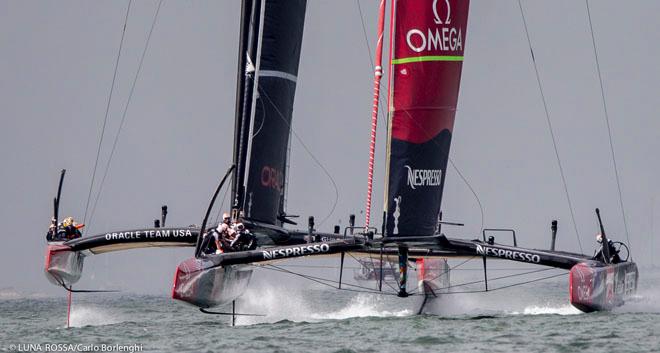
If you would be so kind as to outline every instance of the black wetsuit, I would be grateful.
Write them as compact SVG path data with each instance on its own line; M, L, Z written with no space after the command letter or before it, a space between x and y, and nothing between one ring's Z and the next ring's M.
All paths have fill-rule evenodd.
M70 225L64 228L65 239L68 240L74 239L82 237L82 234L79 229L77 229L74 225Z
M55 228L51 228L47 233L46 237L47 241L64 241L79 238L83 235L81 233L74 225L70 225L65 228L60 225Z

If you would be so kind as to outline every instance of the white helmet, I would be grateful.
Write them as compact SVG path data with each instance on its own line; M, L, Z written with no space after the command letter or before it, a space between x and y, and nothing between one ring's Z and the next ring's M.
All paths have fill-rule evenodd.
M596 235L596 239L597 243L602 243L603 239L602 235L603 234L599 233Z

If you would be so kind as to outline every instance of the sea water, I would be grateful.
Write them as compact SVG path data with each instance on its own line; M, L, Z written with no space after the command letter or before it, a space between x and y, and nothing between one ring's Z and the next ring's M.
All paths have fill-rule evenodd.
M256 317L240 316L233 328L230 317L203 314L191 306L169 299L167 295L109 294L74 294L70 320L71 328L66 328L67 296L13 295L0 297L0 351L93 351L194 352L465 352L477 351L498 352L660 352L660 273L643 273L637 295L616 311L586 314L578 311L567 302L567 277L485 293L444 294L425 306L426 314L416 315L423 298L419 295L404 299L393 296L334 290L316 283L308 286L260 283L257 275L247 293L238 301L237 312L265 315ZM497 288L493 280L490 288ZM230 307L217 310L231 311Z

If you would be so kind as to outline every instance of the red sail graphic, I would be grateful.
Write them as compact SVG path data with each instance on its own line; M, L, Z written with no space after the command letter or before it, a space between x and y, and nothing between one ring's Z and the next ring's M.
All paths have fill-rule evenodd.
M388 182L385 205L387 214L387 235L429 235L435 232L439 214L450 143L458 97L467 26L469 0L395 0L392 11L391 56L389 97Z

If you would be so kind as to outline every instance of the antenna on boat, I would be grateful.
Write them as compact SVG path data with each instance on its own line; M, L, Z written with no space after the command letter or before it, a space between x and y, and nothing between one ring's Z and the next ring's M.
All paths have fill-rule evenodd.
M601 234L602 238L602 242L601 246L604 260L605 263L609 264L610 262L610 256L607 236L606 235L602 221L599 210L597 207L595 210L598 220Z
M57 223L59 214L59 205L61 194L63 184L64 176L65 178L66 169L62 169L59 181L57 195L55 199L54 197L54 204L53 221L55 225L57 227Z
M232 164L225 174L215 191L206 212L205 216L203 220L197 240L195 253L195 257L199 257L201 251L201 247L202 239L204 235L206 226L209 216L219 192L227 179L232 172L235 168L235 165Z
M553 251L555 251L555 247L557 231L558 229L558 224L557 220L553 220L551 223L551 229L552 233L550 250Z
M162 227L165 227L167 214L168 212L168 207L167 205L163 205L161 208L161 221L160 223Z

